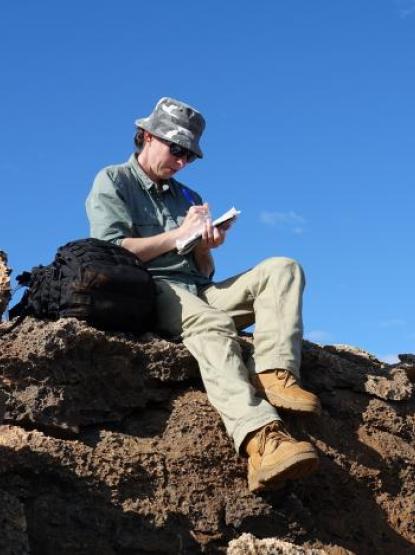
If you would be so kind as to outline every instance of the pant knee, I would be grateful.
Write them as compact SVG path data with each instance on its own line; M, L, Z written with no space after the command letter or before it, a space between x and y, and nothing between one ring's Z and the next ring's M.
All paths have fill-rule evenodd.
M275 273L288 272L298 276L301 281L305 283L305 276L304 271L302 267L296 260L286 257L272 257L263 261L259 266L271 275Z

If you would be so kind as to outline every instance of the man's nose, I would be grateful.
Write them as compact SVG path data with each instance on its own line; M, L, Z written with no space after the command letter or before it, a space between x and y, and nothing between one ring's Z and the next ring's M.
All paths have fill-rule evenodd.
M187 157L183 156L185 157L180 157L176 159L177 164L179 165L179 168L183 168L187 163Z

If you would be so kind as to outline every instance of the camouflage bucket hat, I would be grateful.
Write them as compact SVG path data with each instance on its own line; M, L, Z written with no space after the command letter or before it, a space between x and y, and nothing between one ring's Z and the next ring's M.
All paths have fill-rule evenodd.
M205 121L202 114L187 104L171 98L163 97L157 103L153 111L148 117L136 120L134 124L138 127L148 131L158 137L180 145L194 152L198 157L202 158L203 154L199 145L199 141L205 127Z

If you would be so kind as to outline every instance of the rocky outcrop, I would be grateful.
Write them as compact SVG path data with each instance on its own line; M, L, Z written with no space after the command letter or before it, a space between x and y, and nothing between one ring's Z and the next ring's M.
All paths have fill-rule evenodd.
M330 554L413 553L415 542L415 407L413 374L415 363L409 354L398 364L389 367L362 351L343 346L323 347L304 341L302 374L305 384L322 398L323 413L320 418L285 416L287 427L298 438L309 438L320 452L320 470L308 479L292 483L278 491L254 495L248 491L246 481L246 460L236 455L219 418L206 398L195 361L181 343L173 343L149 334L139 338L132 335L98 331L72 318L48 323L28 318L0 339L1 388L5 399L4 422L0 429L0 494L7 508L0 515L1 522L8 518L3 552L13 544L17 548L9 553L59 554L223 553L251 545L245 553L290 553L282 542L292 543L292 553L312 553L314 549ZM249 336L241 339L246 354L251 349Z
M327 555L327 551L320 549L316 549L299 546L275 538L259 539L255 538L252 534L244 533L237 539L230 542L227 552L227 555ZM344 551L344 555L351 552Z
M44 322L26 318L18 327L3 336L1 343L0 363L2 370L4 391L9 395L6 418L14 423L37 427L55 434L75 434L83 427L110 422L115 423L120 422L133 411L145 407L150 403L161 403L169 399L171 393L169 386L197 376L197 364L183 345L177 345L149 335L141 337L139 342L133 335L109 334L96 330L73 318L60 320L56 322Z
M10 278L9 278L11 271L7 264L8 260L5 252L0 250L0 322L3 314L7 308L11 296L10 287Z

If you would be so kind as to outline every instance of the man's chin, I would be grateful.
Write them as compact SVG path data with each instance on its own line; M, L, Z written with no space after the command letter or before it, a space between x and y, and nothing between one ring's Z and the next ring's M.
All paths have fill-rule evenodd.
M170 168L165 168L167 169L163 170L163 177L166 178L173 176L177 171L176 169Z

